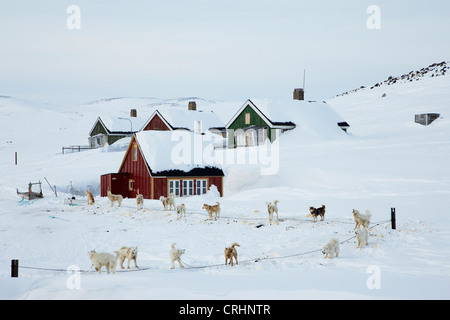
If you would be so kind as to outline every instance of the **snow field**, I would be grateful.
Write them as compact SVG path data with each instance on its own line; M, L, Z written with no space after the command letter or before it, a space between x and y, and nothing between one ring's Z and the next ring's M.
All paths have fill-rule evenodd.
M261 164L223 164L225 197L219 198L214 194L177 199L177 204L186 203L187 217L177 221L175 211L163 211L159 200L144 200L144 210L137 211L134 199L125 199L121 208L111 208L108 199L99 197L100 174L117 171L129 140L124 140L106 148L62 155L60 147L72 144L84 144L88 132L98 115L116 110L119 116L128 115L133 99L119 99L100 101L71 110L65 110L9 98L0 98L0 171L0 298L5 299L376 299L448 299L450 280L450 222L449 215L450 175L448 161L450 154L450 122L447 117L450 104L450 77L444 76L410 83L379 87L332 99L328 103L351 125L348 135L333 131L321 132L320 124L284 133L280 138L277 173L272 175L261 175ZM90 250L113 252L123 246L139 246L138 271L131 270L108 275L103 271L101 275L92 271L88 254ZM391 230L388 222L370 230L369 245L361 250L356 249L352 209L371 210L373 223L389 220L392 206L397 210L397 230ZM20 202L15 189L25 190L29 182L41 181L45 198L29 203ZM186 269L170 270L169 249L173 241L187 252L182 256ZM96 202L93 207L63 205L64 199L72 196L69 183L77 199L84 199L84 189L94 192ZM334 236L342 242L338 259L324 259L320 249ZM224 266L223 249L238 241L239 266ZM426 128L414 123L414 113L440 112L442 117ZM214 204L216 200L222 204L221 219L207 222L207 213L201 209L203 203ZM70 289L67 284L71 275L64 271L73 264L83 270L79 289ZM279 222L273 225L268 224L266 201L279 200ZM307 216L309 206L317 207L326 204L326 219L315 223ZM11 259L19 259L20 265L61 271L19 268L19 278L10 278ZM155 99L134 99L137 106L162 102ZM54 196L44 177L58 189L58 199ZM202 102L212 107L228 105L222 103ZM18 166L14 165L14 152L19 156ZM229 114L229 108L218 113Z

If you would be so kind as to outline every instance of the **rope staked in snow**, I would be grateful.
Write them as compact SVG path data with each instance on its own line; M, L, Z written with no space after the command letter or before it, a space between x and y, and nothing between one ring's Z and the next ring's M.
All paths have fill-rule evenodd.
M275 260L288 258L301 256L318 252L322 252L322 249L317 249L309 251L289 255L274 257L269 257L257 258L240 261L240 263L255 263L266 260ZM186 270L201 269L216 267L223 267L224 265L223 263L217 264L197 266L193 266L189 264L182 260L182 263L187 266ZM19 266L19 268L26 269L40 270L44 271L63 272L67 272L67 269L59 268L46 268L23 266ZM118 270L115 272L133 272L146 271L151 269L151 267L141 267L136 269ZM370 227L369 230L383 224L390 223L392 220L383 220ZM79 273L93 273L98 271L92 270L91 270L93 265L87 270L80 270ZM343 244L357 237L355 235L339 243Z

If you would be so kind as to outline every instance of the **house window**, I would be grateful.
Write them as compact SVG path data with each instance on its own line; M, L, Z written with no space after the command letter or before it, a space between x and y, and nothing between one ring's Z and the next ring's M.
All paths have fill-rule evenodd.
M138 158L137 153L138 155L137 148L137 144L133 144L133 150L132 159L133 161L137 161L137 156Z
M237 129L234 134L235 134L236 142L237 147L241 147L245 146L245 134L243 130L241 129Z
M133 179L129 179L129 191L133 191L134 187L134 183Z
M207 190L207 180L205 179L197 179L196 182L196 195L206 194Z
M169 180L169 194L173 193L176 197L179 197L180 195L180 181L178 180Z
M245 113L245 123L246 125L250 124L250 113Z
M183 180L183 196L189 196L194 194L194 191L193 180Z
M260 128L262 129L258 129L257 136L258 134L258 145L263 145L267 137L267 129L265 128Z

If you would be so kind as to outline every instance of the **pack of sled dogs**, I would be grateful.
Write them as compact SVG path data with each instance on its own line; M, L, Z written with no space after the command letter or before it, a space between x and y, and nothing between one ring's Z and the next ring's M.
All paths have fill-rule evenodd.
M135 268L138 268L137 261L138 248L137 247L122 247L113 254L105 252L97 252L93 250L89 252L89 257L96 271L101 275L101 268L105 267L108 275L111 271L114 275L117 265L117 260L119 260L120 268L124 269L123 263L127 260L127 269L130 269L130 262L134 261ZM365 214L361 214L358 210L353 209L352 213L355 223L354 229L357 241L357 248L361 249L368 245L368 241L370 221L372 216L370 211L366 209ZM338 258L340 250L340 243L337 238L333 238L321 249L325 259ZM228 247L224 248L225 265L229 265L234 266L234 264L238 265L238 253L236 247L240 247L239 243L235 242ZM187 250L176 248L176 243L172 243L169 252L169 258L171 269L175 269L175 262L178 262L180 268L184 268L181 257ZM271 208L272 216L276 209L276 203L275 200ZM324 217L325 210L325 206L322 206L323 210L323 216L319 213L314 212L315 215ZM209 209L210 215L214 212L220 212L220 209ZM178 209L181 211L182 206L180 205L177 210L178 215ZM271 204L267 203L268 209Z
M128 270L133 259L135 268L138 268L137 263L137 247L121 247L118 251L114 251L114 255L103 251L98 253L94 250L89 253L89 257L96 270L101 273L102 266L106 268L107 273L115 273L117 262L118 259L122 270L124 262L128 260ZM368 245L369 229L372 213L367 209L364 214L353 208L352 214L355 224L353 229L357 242L356 248L361 250L363 247ZM175 201L175 197L172 192L168 197L160 197L164 210L175 210L177 215L177 220L186 217L186 208L185 204L176 205ZM321 249L325 258L338 258L340 250L340 243L337 238L333 238ZM236 241L224 249L225 265L231 265L238 264L238 256L236 247L241 247ZM180 268L185 268L180 257L185 253L185 249L179 249L175 247L176 243L173 243L170 248L169 255L170 259L171 269L175 269L175 262L178 262ZM319 207L310 206L308 217L312 217L314 223L325 220L326 206L323 205ZM220 216L221 209L219 201L214 204L204 204L202 208L208 213L209 220L217 220ZM272 202L266 202L269 224L273 223L274 213L278 222L278 199ZM124 198L120 195L114 195L108 190L107 195L112 207L116 201L120 207ZM137 189L136 200L137 210L143 209L144 199ZM85 192L89 205L95 204L93 194L87 190Z
M93 250L89 252L89 257L95 270L100 274L103 267L105 267L107 274L116 274L117 260L119 260L121 269L124 269L123 263L128 260L127 269L130 269L130 263L133 259L135 268L139 268L137 265L137 260L138 248L137 247L122 247L113 254L106 252L97 252ZM180 268L185 268L180 257L185 253L185 249L176 248L176 243L172 243L169 252L169 260L171 265L171 269L175 269L175 262L178 262ZM224 251L225 261L225 265L234 265L233 260L237 266L238 264L238 254L236 248L241 246L235 242L228 247L225 247Z
M93 250L89 252L89 257L96 271L100 274L102 267L105 267L108 274L111 272L115 274L116 267L118 258L120 261L120 265L121 269L124 269L123 264L126 259L128 259L128 264L127 268L130 269L130 261L133 260L134 262L135 268L138 268L137 263L137 254L138 252L137 247L121 247L118 251L114 251L114 255L106 252L97 252Z

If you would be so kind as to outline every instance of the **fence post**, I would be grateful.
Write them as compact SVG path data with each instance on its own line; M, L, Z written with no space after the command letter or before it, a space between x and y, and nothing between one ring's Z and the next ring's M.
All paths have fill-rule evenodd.
M11 260L11 277L15 278L19 277L18 276L19 260L13 259L15 260Z
M391 208L391 228L394 230L396 230L396 212L395 208Z

